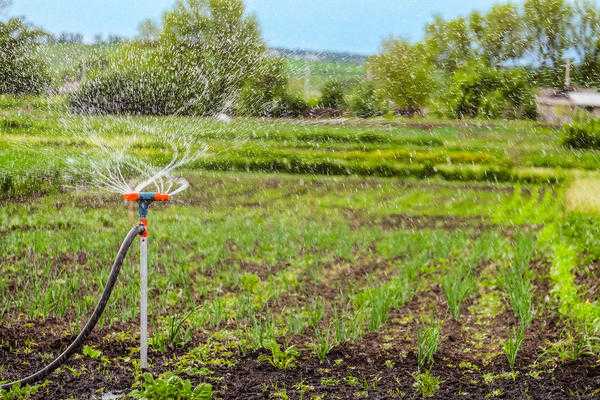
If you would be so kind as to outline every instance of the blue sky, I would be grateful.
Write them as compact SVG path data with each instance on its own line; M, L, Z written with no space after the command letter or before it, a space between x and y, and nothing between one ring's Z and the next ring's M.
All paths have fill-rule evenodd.
M451 17L466 14L474 9L485 10L496 1L490 0L300 0L246 0L248 11L256 14L260 22L264 38L270 46L319 50L330 50L369 54L376 52L383 38L394 35L410 39L420 39L424 24L435 14ZM149 17L159 20L164 11L174 5L174 0L14 0L8 15L21 15L31 22L53 32L82 32L89 41L97 33L130 36L135 35L137 24L143 19Z

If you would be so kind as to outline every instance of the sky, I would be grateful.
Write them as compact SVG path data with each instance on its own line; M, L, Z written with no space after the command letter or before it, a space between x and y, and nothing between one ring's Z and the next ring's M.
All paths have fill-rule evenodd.
M498 1L490 0L246 0L248 12L256 15L260 23L263 36L269 46L296 49L341 51L362 54L373 54L378 50L382 40L392 35L415 41L422 37L423 29L432 16L438 14L448 18L467 14L474 9L485 10ZM139 22L146 18L152 18L159 22L163 13L174 5L174 0L15 0L7 15L23 16L30 22L54 33L66 31L84 33L86 40L92 40L95 34L115 34L130 37L135 35Z

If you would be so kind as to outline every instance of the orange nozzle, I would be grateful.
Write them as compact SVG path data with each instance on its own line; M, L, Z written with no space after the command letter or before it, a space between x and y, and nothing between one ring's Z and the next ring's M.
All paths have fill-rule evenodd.
M170 195L165 193L143 192L133 192L122 195L123 200L132 202L143 201L149 201L166 202L170 201Z
M156 193L154 196L154 201L163 202L168 202L170 199L170 195L168 194L160 193Z
M140 199L140 194L136 192L131 193L123 194L122 197L124 201L136 202L137 201Z

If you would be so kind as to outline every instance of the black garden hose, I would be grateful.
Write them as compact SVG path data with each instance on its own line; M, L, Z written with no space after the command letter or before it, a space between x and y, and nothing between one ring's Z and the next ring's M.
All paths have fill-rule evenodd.
M104 310L111 294L121 269L123 262L128 251L136 237L144 232L145 229L143 225L137 225L131 229L123 241L114 261L107 283L96 307L94 311L79 334L63 353L58 356L55 360L40 370L22 379L9 383L0 385L0 390L7 390L16 385L21 386L34 383L39 381L47 376L57 368L66 362L80 347L96 325Z

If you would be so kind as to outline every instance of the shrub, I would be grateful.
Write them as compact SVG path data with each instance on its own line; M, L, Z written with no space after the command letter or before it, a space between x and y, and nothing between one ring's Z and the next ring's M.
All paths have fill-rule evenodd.
M263 117L286 116L295 112L302 113L302 107L298 107L294 105L294 97L287 92L287 76L285 64L282 59L274 58L265 58L256 72L247 78L242 88L239 99L237 112L242 115Z
M375 84L371 81L364 81L355 86L348 97L348 105L353 115L362 118L368 118L384 114L380 99L377 98Z
M564 146L575 149L600 149L600 120L596 119L581 119L565 126L561 130L561 141Z
M450 78L445 92L437 102L438 111L450 118L479 117L490 118L534 118L536 114L534 98L529 75L525 70L516 68L509 70L504 70L487 66L478 61L468 63L453 73Z
M339 80L335 79L334 80L330 80L325 83L321 90L321 96L318 102L318 107L325 108L335 109L339 110L343 110L347 108L347 103L345 97L345 93L347 89L347 84Z
M69 99L71 108L75 111L89 113L130 114L164 115L176 112L179 108L180 103L176 97L176 92L167 90L170 86L166 77L162 75L160 70L149 68L143 68L139 66L124 68L110 68L85 79L77 92L73 93Z
M0 93L9 94L40 94L48 87L50 80L46 65L35 53L39 37L43 34L25 24L21 19L12 18L4 22L0 21Z
M298 94L290 93L285 93L284 95L277 99L275 103L270 116L275 117L298 117L303 116L309 111L309 107L305 100Z

